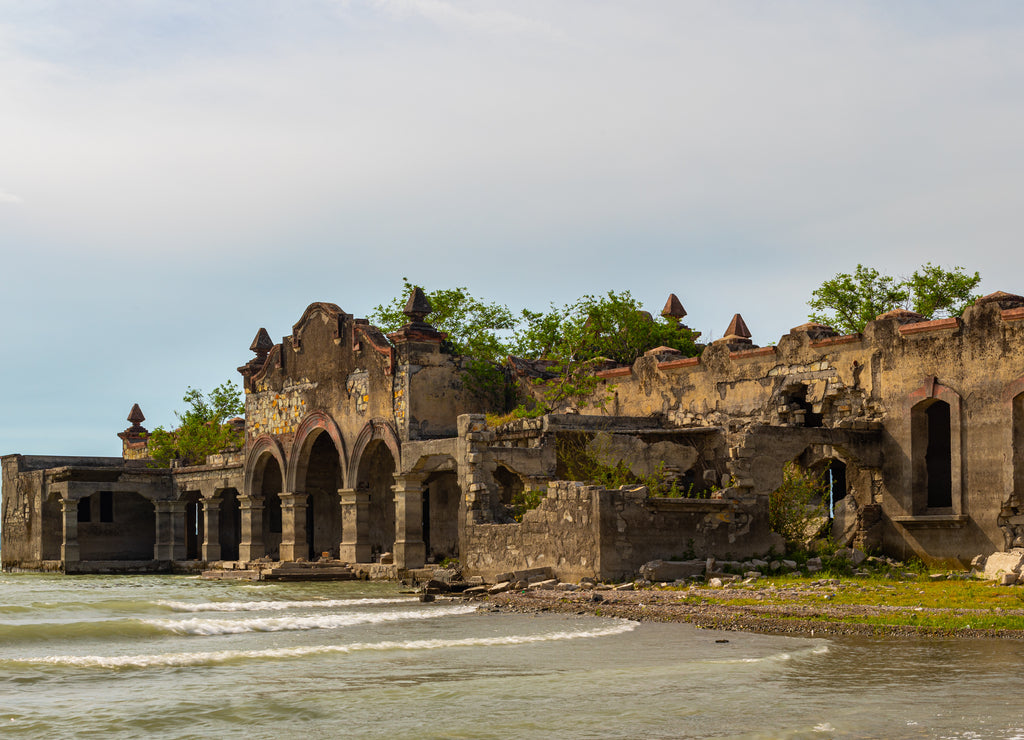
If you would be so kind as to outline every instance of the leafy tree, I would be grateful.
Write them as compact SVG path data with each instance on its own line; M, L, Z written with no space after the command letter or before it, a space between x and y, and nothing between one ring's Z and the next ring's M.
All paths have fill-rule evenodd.
M183 413L175 412L178 422L178 428L168 431L161 426L152 431L148 440L148 451L154 467L169 467L171 460L180 459L185 466L203 464L207 456L226 450L240 447L244 441L244 434L225 421L244 412L244 405L239 387L228 380L205 396L201 390L188 387L183 399L187 407Z
M775 532L783 536L788 543L804 544L809 536L809 528L828 514L826 508L828 485L823 474L818 475L802 469L793 462L785 464L782 485L769 495L769 527Z
M660 346L669 346L690 357L698 352L692 332L663 317L654 319L628 291L618 293L611 291L601 296L586 295L560 309L553 306L547 313L522 312L524 327L516 335L514 351L525 357L553 361L551 370L557 376L545 382L544 400L550 409L568 400L581 398L593 391L597 383L591 371L594 365L602 361L610 361L620 365L630 365L648 350Z
M960 266L947 270L928 262L906 279L897 279L858 264L854 274L840 273L814 290L808 305L815 311L808 316L811 320L830 325L841 332L853 333L862 331L867 322L895 308L908 308L928 318L959 315L977 296L971 293L981 281L979 273L967 275Z
M521 311L517 317L507 306L481 300L471 295L465 287L424 292L434 309L427 320L436 328L447 333L450 350L465 357L467 386L489 401L494 408L508 409L514 402L513 386L504 369L504 361L509 354L550 362L553 379L543 382L545 406L555 408L567 400L585 397L598 385L591 371L597 362L609 360L618 364L630 364L646 351L657 346L671 346L690 356L698 352L691 332L662 317L654 319L628 291L597 296L587 295L561 308L552 305L548 312ZM407 322L403 312L407 296L414 287L403 277L403 294L387 304L376 306L369 319L386 332L395 331Z
M504 362L510 348L503 337L515 327L515 319L508 307L497 303L483 301L471 295L465 287L424 291L433 310L426 320L438 330L446 333L448 348L455 354L464 357L466 371L465 382L470 390L487 401L492 406L504 409L511 401L511 387L504 369ZM386 332L398 331L408 320L404 313L406 301L414 286L403 276L403 292L388 304L378 305L371 314L370 321Z

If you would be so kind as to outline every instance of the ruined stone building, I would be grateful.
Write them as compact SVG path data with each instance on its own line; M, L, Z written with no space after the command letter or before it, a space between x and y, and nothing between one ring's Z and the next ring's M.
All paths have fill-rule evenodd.
M394 570L459 558L466 573L486 575L521 567L549 566L561 577L624 578L649 559L712 555L741 559L782 547L767 525L768 494L780 484L787 463L830 472L834 535L841 541L903 557L959 562L1024 543L1024 298L999 292L980 299L960 317L928 321L908 311L892 311L846 337L818 324L799 325L773 345L757 348L738 314L723 337L692 358L660 347L628 366L601 370L596 394L608 403L489 427L480 403L465 386L463 359L452 355L428 320L430 307L418 292L407 305L408 324L391 336L329 303L313 303L278 344L261 328L252 344L253 358L240 369L245 389L244 448L208 458L205 465L164 469L148 467L142 411L132 408L120 458L91 458L9 455L2 457L2 566L72 572L165 570L206 562L333 558L352 563L392 562ZM595 446L640 474L669 470L686 489L716 491L702 498L661 498L640 487L611 490L559 481L565 475L564 451L574 445ZM514 521L510 506L516 493L541 489L541 504ZM530 366L512 362L529 392ZM671 298L666 312L682 311Z

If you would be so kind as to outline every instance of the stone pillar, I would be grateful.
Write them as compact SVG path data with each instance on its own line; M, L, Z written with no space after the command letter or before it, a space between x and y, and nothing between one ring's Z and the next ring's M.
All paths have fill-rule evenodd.
M62 535L61 558L66 567L68 563L77 563L80 559L78 536L78 500L71 500L61 498L62 512Z
M174 559L174 545L175 525L173 505L176 502L164 501L154 501L155 521L155 541L153 559L160 561L169 561Z
M394 563L401 568L419 568L425 566L426 556L426 547L423 537L423 495L422 476L396 476L396 482L392 489L395 494L395 509L396 535L394 547Z
M302 492L291 493L281 492L282 514L282 539L280 547L280 561L294 561L300 559L307 559L309 554L309 546L307 541L306 524L307 494Z
M209 562L220 560L221 556L221 549L219 541L219 528L221 499L218 495L213 497L201 499L204 516L204 536L202 548L202 557L204 561Z
M186 502L182 501L172 501L167 503L171 516L173 531L171 550L171 559L175 561L181 561L185 560L187 555L186 538L186 533L188 525L185 519L186 511Z
M264 500L260 497L245 495L238 495L241 514L241 541L239 547L239 559L245 561L253 560L263 557L266 553L263 532Z
M342 513L342 541L339 547L339 560L351 563L371 563L371 547L369 539L369 511L370 495L368 490L360 491L353 489L339 489Z

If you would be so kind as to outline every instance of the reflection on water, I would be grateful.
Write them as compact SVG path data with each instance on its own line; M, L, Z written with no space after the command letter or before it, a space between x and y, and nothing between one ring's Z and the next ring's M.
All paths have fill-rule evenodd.
M232 584L173 577L65 577L0 575L0 725L4 737L307 737L623 738L1024 738L1017 686L1024 662L1024 646L1015 641L973 640L902 641L808 639L706 631L683 625L640 624L593 618L472 613L459 603L421 604L387 584Z

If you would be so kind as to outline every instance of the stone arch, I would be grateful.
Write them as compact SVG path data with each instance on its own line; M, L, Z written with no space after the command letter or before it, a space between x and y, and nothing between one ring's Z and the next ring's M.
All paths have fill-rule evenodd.
M286 489L292 492L301 491L300 483L305 480L309 458L316 437L323 433L328 434L333 442L338 454L338 461L342 481L348 477L348 461L345 444L339 428L331 416L324 411L316 410L307 415L296 430L295 439L288 457L287 473L285 481Z
M368 534L371 557L391 551L396 540L396 513L394 487L396 480L395 476L400 468L400 441L392 426L383 419L373 419L367 423L361 431L354 446L349 471L349 488L366 493L368 498Z
M358 468L367 447L375 440L381 441L389 449L398 469L401 459L401 442L393 426L383 418L373 418L364 425L354 443L346 477L348 488L358 488Z
M261 435L254 442L247 453L244 468L243 492L247 495L253 496L258 495L262 484L262 476L269 458L273 458L277 463L282 474L287 470L284 451L279 442L270 435Z

